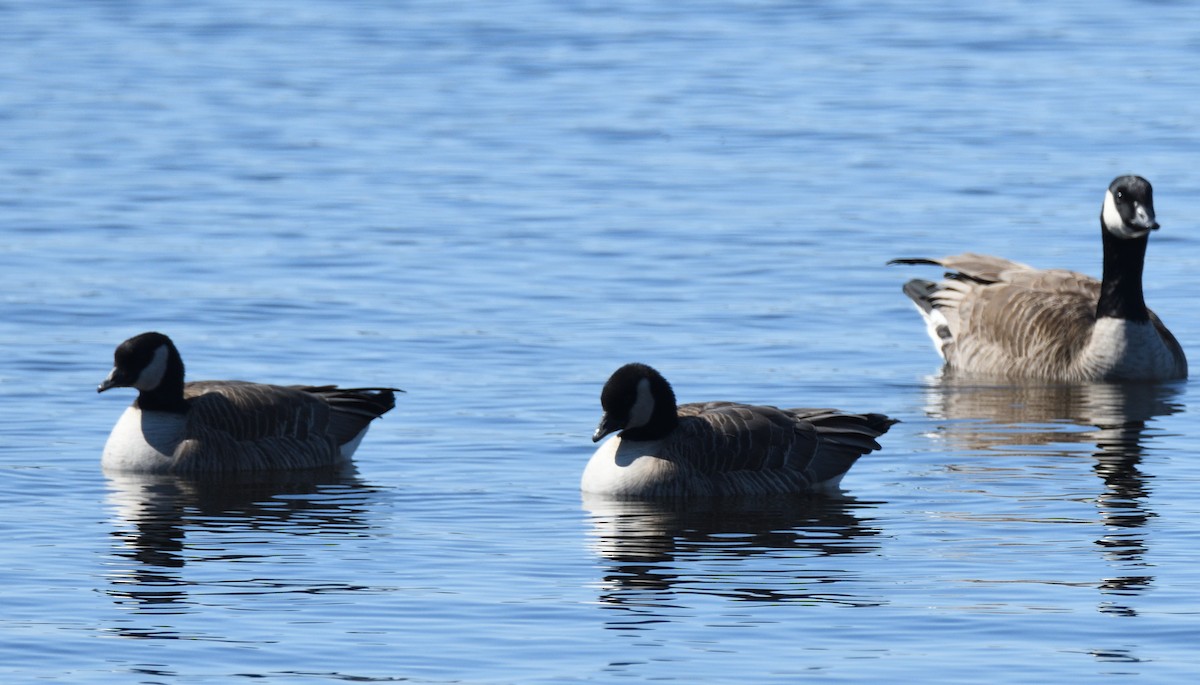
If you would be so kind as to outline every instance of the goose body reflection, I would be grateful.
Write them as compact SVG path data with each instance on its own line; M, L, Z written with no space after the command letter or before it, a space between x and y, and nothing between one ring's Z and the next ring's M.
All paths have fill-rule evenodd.
M835 562L813 562L878 551L880 530L871 520L872 505L845 497L797 499L790 497L727 498L720 500L631 500L584 494L583 505L592 525L590 547L606 566L599 599L607 606L626 609L643 618L669 606L676 595L688 593L712 595L736 600L797 601L858 606L877 605L884 601L854 584L855 573Z
M122 604L129 604L141 610L185 610L175 605L188 604L190 582L182 576L187 564L219 564L236 560L242 569L258 560L269 560L281 550L270 542L279 535L322 537L360 534L366 528L365 503L374 490L360 481L350 465L281 474L236 474L206 477L107 471L108 500L113 510L114 565L110 573L111 595ZM278 592L292 581L271 577L265 570L259 583L263 592ZM296 554L296 545L287 546L288 554ZM244 588L245 593L254 594L253 586Z
M1149 503L1153 476L1143 471L1141 464L1148 444L1155 438L1151 426L1155 419L1182 411L1180 384L1139 384L1121 383L990 385L948 374L933 380L926 388L926 412L934 419L943 420L934 435L956 451L971 452L1002 450L1026 457L1032 447L1087 443L1094 459L1092 469L1102 483L1094 499L1105 533L1096 543L1116 573L1098 582L1105 593L1140 592L1154 579L1145 573L1147 542L1141 530L1154 515ZM1118 605L1106 604L1104 610L1119 613L1124 610Z
M1131 446L1137 444L1149 421L1181 411L1178 399L1183 388L1180 384L1124 383L1046 384L1032 383L1010 385L981 382L977 379L947 373L931 380L926 387L926 411L931 417L949 419L961 422L942 426L945 439L965 449L977 449L1007 442L1020 445L1060 442L1095 442L1097 446L1113 444ZM1063 430L1066 426L1096 428L1083 433Z

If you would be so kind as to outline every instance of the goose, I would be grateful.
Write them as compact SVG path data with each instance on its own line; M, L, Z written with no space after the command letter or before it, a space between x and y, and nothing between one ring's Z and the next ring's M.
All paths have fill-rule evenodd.
M603 416L592 437L594 443L612 433L621 432L597 448L581 475L581 490L586 494L617 498L648 498L783 495L836 491L843 476L860 456L880 448L875 439L897 422L881 414L850 414L831 409L790 409L725 402L677 404L673 388L658 371L644 364L630 363L616 370L603 387L601 398Z
M1066 269L1042 270L1000 257L969 253L938 258L896 259L888 263L936 265L948 270L940 283L914 278L902 287L926 322L928 331L949 372L1061 382L1122 381L1158 381L1187 378L1187 364L1184 352L1174 336L1144 302L1142 276L1149 233L1160 227L1155 218L1151 184L1140 176L1124 175L1113 180L1105 195L1100 216L1103 251L1102 281Z
M316 468L342 463L352 455L373 420L395 407L395 388L366 388L344 389L333 386L282 386L230 380L184 382L184 365L173 340L158 332L147 332L124 341L115 349L113 369L97 388L97 393L119 387L137 388L138 396L116 423L104 447L101 464L105 469L151 473L221 473Z

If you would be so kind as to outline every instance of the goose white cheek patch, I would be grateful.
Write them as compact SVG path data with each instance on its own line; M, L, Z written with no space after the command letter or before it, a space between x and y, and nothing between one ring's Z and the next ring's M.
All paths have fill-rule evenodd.
M1140 229L1130 226L1125 222L1117 208L1111 191L1107 190L1102 212L1102 218L1106 229L1115 236L1126 239L1141 237L1149 232L1147 229ZM1145 209L1139 206L1138 211L1140 216L1146 216Z
M134 386L136 389L150 391L158 387L161 382L166 369L168 354L168 350L166 346L162 345L155 351L154 356L150 363L140 372Z
M636 400L630 410L626 428L637 428L646 425L652 416L654 408L654 401L650 388L650 383L648 379L643 378L638 383Z

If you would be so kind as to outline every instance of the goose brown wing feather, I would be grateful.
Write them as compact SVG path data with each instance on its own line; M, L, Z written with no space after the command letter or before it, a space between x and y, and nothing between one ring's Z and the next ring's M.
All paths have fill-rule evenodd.
M970 297L950 298L938 307L954 308L954 314L946 317L955 323L956 363L971 368L988 368L1012 363L1061 368L1068 367L1088 342L1090 329L1095 323L1095 311L1100 285L1095 279L1067 270L1027 271L1006 272L1004 279L993 284L974 286Z
M900 261L940 265L948 270L945 278L922 292L925 304L941 311L954 344L942 347L948 361L952 366L1006 373L1016 365L1050 369L1068 368L1088 342L1090 329L1095 323L1095 310L1101 282L1088 276L1064 269L1040 270L1004 258L973 253L965 253L933 259Z
M895 422L883 416L846 414L830 409L788 409L723 402L680 405L680 422L663 452L680 466L682 479L706 479L714 492L729 494L758 494L805 491L813 486L844 474L859 456L879 447L874 439Z
M395 407L395 388L341 388L330 386L289 386L316 397L328 404L330 410L328 431L339 444L354 438L375 419Z
M951 272L948 276L957 274L982 282L994 282L1005 280L1007 274L1022 271L1032 271L1034 267L1018 262L1000 257L975 253L962 253L935 258L895 259L888 262L895 264L920 264L941 266Z
M311 432L322 433L329 426L330 406L317 396L293 387L233 381L202 381L185 384L185 397L189 402L188 429L209 432L219 430L240 441L251 441L274 437L289 437L304 438Z
M374 418L393 406L395 397L389 389L339 389L333 386L282 386L234 381L202 381L185 384L185 398L189 404L188 416L181 442L175 452L178 469L186 470L190 462L216 454L229 456L230 470L266 470L311 467L337 463L342 459L340 446L352 439Z

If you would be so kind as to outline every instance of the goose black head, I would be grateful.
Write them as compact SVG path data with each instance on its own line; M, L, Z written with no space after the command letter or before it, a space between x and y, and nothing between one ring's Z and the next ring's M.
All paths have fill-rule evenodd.
M158 389L166 383L171 381L171 376L178 375L178 382L182 393L183 365L175 346L167 336L156 332L147 332L126 340L117 347L114 353L114 367L98 387L96 392L103 392L114 387L132 387L145 392L150 392Z
M1151 231L1158 229L1159 225L1155 219L1151 184L1142 177L1134 175L1125 175L1117 178L1111 183L1106 193L1101 216L1103 225L1107 231L1118 238L1131 239L1144 237Z
M674 428L678 420L676 397L670 385L660 373L645 364L631 363L621 367L610 376L601 393L601 403L604 414L592 437L594 443L615 431L622 431L622 437L632 440L647 440L662 438Z

